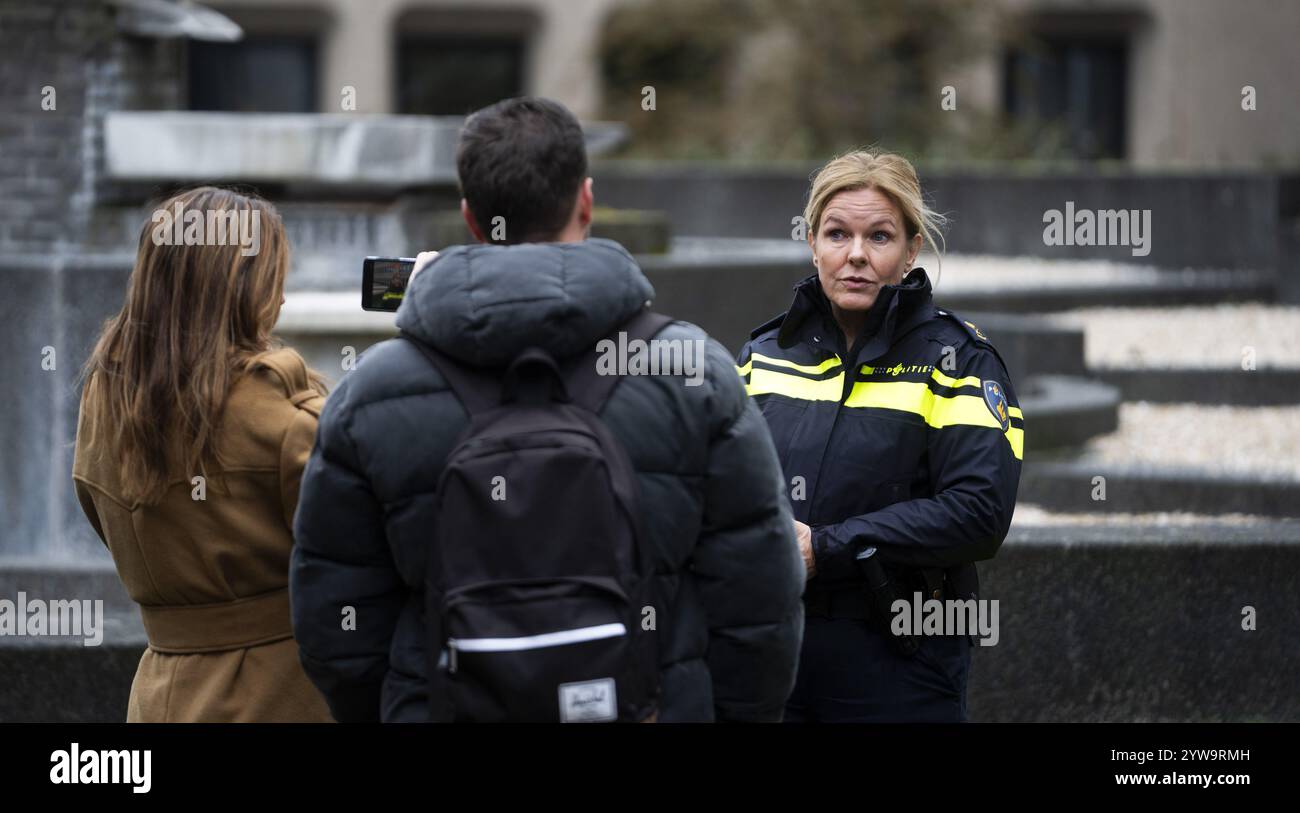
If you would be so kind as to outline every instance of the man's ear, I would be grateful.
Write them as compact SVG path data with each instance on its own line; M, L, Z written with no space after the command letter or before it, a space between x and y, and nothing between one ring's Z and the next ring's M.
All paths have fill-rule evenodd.
M474 239L481 243L489 242L484 237L469 208L466 200L462 197L461 202L461 212L463 219L472 235Z
M593 181L592 177L587 177L580 186L577 198L577 210L578 224L585 229L589 226L592 220L594 204Z

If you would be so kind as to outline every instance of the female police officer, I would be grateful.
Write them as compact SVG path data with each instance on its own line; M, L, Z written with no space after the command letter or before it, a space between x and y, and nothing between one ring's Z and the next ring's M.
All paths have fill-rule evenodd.
M804 598L807 618L798 678L785 715L791 721L963 721L972 637L946 628L939 635L895 636L906 629L890 615L914 601L977 599L975 561L993 557L1009 527L1022 462L1023 422L1004 364L981 330L934 305L926 271L912 266L924 242L933 243L940 217L925 206L914 167L900 155L859 150L833 159L814 177L805 214L815 273L798 284L789 311L755 330L740 355L740 371L767 420L784 469L809 576Z

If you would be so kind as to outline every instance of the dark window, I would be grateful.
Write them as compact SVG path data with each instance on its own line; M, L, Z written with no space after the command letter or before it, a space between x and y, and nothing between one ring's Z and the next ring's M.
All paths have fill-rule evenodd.
M1123 158L1125 153L1127 44L1122 38L1092 39L1046 37L1038 40L1035 47L1013 50L1006 56L1004 98L1006 112L1017 119L1061 127L1070 152L1080 158Z
M398 58L398 112L405 114L440 115L463 115L501 100L521 95L523 91L523 42L515 37L407 37L400 40Z
M254 36L235 43L191 42L189 48L189 106L191 110L246 112L315 112L317 96L316 40L310 37L290 36Z

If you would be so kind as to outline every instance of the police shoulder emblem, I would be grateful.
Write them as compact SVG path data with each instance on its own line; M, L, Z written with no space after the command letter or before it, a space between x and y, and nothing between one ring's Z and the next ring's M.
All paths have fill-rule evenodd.
M1005 433L1010 427L1010 420L1008 402L1004 390L998 382L986 379L983 383L984 401Z
M965 325L967 325L979 340L988 341L987 336L972 322L963 320Z

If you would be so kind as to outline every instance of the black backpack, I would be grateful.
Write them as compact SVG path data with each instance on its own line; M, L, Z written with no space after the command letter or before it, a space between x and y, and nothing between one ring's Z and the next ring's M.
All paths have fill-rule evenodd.
M635 473L625 451L598 416L621 377L598 374L595 349L562 365L540 348L525 350L501 373L467 367L407 336L438 368L468 413L471 421L447 457L437 487L437 514L426 580L431 717L434 721L521 722L641 721L653 715L658 702L659 674L655 632L642 629L643 609L651 604L653 569L640 527ZM672 320L644 309L620 328L629 338L647 340Z

